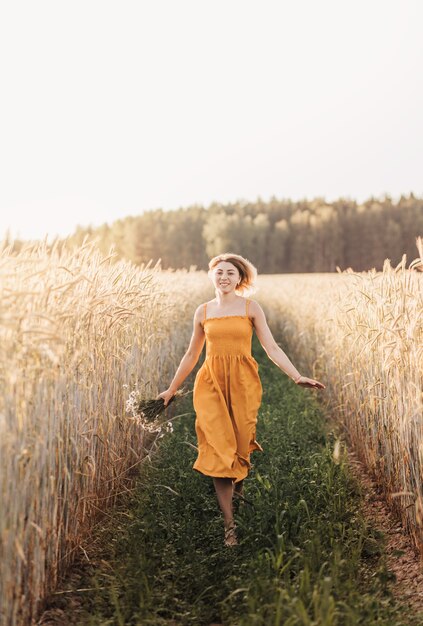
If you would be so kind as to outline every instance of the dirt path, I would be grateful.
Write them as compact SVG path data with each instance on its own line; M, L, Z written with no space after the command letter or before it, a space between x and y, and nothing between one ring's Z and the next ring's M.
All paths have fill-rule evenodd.
M348 458L349 466L353 475L359 483L363 492L362 510L365 518L386 535L386 552L388 568L395 573L396 580L391 589L395 597L402 602L408 602L414 611L423 611L423 564L410 536L404 530L401 523L387 506L385 498L381 490L372 478L365 466L357 457L355 452L348 450Z

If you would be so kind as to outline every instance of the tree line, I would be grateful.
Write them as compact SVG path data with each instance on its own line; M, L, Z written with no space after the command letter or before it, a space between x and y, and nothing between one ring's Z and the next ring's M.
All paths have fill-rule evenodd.
M338 266L341 270L350 268L357 272L372 269L381 270L385 259L389 258L395 266L405 252L408 263L417 257L416 237L423 234L423 199L410 195L401 197L395 204L388 195L381 199L372 198L361 204L349 199L341 199L329 203L321 198L301 201L279 200L273 197L268 201L238 202L226 204L214 203L207 208L197 205L170 211L159 209L149 211L94 228L78 227L68 241L75 245L81 245L84 240L96 238L102 251L107 255L112 245L118 255L137 264L146 263L152 259L154 265L160 258L162 268L188 268L207 269L209 258L224 252L235 252L248 258L258 269L259 273L334 272Z

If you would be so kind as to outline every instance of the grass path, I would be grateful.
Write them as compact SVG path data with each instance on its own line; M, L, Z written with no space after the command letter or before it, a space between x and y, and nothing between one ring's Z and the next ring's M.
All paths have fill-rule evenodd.
M50 604L50 624L54 623L54 612L70 624L95 625L207 626L212 623L227 626L340 626L365 625L402 626L423 623L423 618L411 613L405 605L398 605L390 592L392 574L386 567L383 536L367 524L361 515L359 489L342 458L340 464L333 461L333 434L327 431L313 391L297 387L268 359L254 336L253 351L259 363L264 392L256 436L265 451L252 453L253 468L245 483L245 496L252 503L236 514L240 545L231 549L223 547L223 523L211 480L192 470L196 441L191 400L179 406L180 414L190 410L190 415L174 421L175 431L162 439L161 449L150 464L145 464L133 495L112 512L94 548L95 557L68 580L69 589L86 589L55 596L55 602Z

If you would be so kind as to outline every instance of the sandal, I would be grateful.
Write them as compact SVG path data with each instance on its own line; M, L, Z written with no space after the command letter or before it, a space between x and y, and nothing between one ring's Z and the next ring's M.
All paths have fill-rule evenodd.
M238 544L236 533L236 526L234 521L231 521L227 527L225 527L224 545L227 546L233 546Z

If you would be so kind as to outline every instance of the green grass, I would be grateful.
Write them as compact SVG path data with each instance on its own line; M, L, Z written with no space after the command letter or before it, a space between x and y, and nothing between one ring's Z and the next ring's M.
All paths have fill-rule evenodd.
M202 476L191 468L197 453L189 444L196 445L192 404L187 399L179 412L191 411L190 415L174 421L175 431L162 439L160 452L149 465L144 464L133 498L117 508L103 530L100 554L95 568L87 568L77 587L91 590L72 594L78 604L78 625L186 625L205 626L213 622L231 626L289 626L412 625L414 618L393 600L390 590L392 575L386 568L382 537L364 521L359 512L360 493L342 458L338 465L332 460L334 434L325 430L325 422L313 391L297 387L266 356L254 336L254 353L259 363L264 392L256 436L265 451L252 453L253 468L245 482L245 495L254 506L247 505L236 515L240 545L229 549L223 546L223 524L211 478Z

